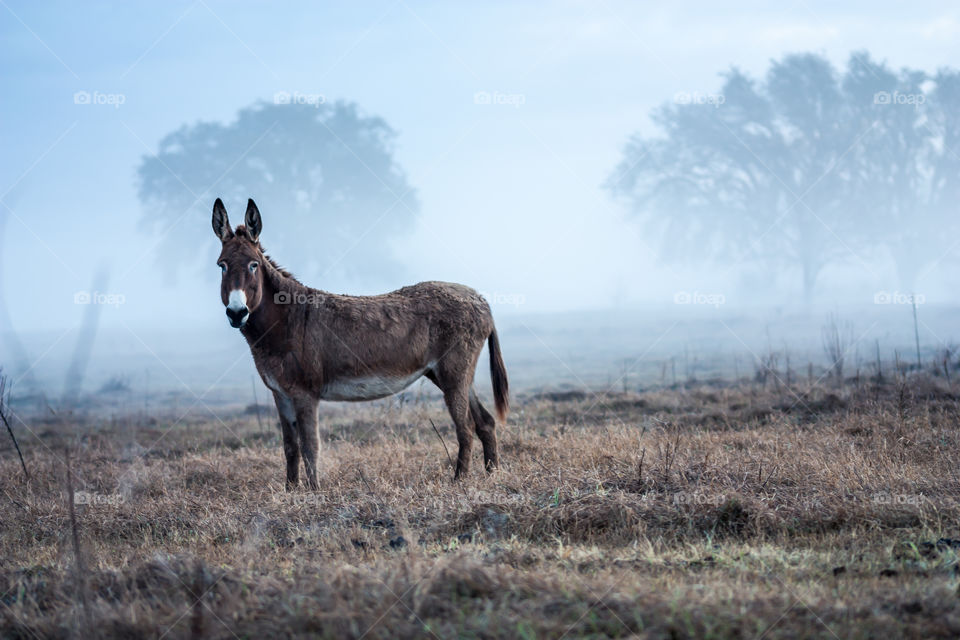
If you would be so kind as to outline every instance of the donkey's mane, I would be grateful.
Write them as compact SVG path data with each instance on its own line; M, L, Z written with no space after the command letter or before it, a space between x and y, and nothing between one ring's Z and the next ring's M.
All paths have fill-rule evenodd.
M265 270L267 274L272 277L275 285L280 286L286 283L276 281L278 280L275 276L279 276L281 280L291 281L297 285L304 288L309 288L301 282L290 272L281 266L267 254L265 250L258 240L253 240L244 225L239 225L234 231L235 236L243 238L253 243L262 254L264 258L271 268Z

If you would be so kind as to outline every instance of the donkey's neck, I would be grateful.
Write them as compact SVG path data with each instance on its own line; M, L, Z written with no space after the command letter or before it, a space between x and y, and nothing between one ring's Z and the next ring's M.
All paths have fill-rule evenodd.
M296 316L303 313L306 305L321 306L323 297L327 294L304 285L267 258L262 265L262 298L259 307L252 313L242 331L251 347L269 351L285 352L289 350L288 340L297 338L290 335L290 329L300 323L296 321Z

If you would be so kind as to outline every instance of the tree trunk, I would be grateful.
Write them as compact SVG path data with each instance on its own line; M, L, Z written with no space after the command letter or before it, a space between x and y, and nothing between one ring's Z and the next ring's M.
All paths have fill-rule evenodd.
M32 373L25 348L14 330L6 305L4 291L4 284L3 259L6 254L3 250L6 224L8 217L8 205L4 202L0 202L0 341L5 346L12 361L8 369L9 373L19 377L20 381L29 391L37 391L36 381Z

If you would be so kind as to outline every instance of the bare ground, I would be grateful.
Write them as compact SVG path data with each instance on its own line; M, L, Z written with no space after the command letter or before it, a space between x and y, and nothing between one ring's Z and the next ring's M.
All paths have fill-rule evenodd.
M5 638L102 637L557 638L561 637L746 638L957 637L960 633L960 512L958 475L960 394L943 380L916 378L908 382L766 389L747 383L621 394L549 393L517 397L508 426L500 431L502 470L483 474L476 442L473 471L463 483L451 482L455 438L438 403L359 405L322 414L326 438L320 491L284 492L280 442L272 423L263 431L251 415L176 421L176 416L145 425L51 417L19 432L31 478L27 482L8 440L0 462L0 636ZM69 448L73 475L81 572L77 571L64 462Z

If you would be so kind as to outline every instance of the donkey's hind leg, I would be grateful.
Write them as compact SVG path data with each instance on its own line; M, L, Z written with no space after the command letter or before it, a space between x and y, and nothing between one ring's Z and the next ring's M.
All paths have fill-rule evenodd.
M450 371L438 372L430 369L424 375L437 385L443 393L446 405L455 425L459 447L455 475L455 479L459 479L468 472L472 442L470 403L470 383L469 379Z
M473 435L470 428L469 403L469 388L462 384L444 390L444 398L455 425L459 448L455 476L456 480L469 471L470 455Z
M471 386L469 396L470 413L475 424L476 432L483 446L485 469L490 472L498 466L498 460L496 430L496 423L493 417L480 402L473 388Z

